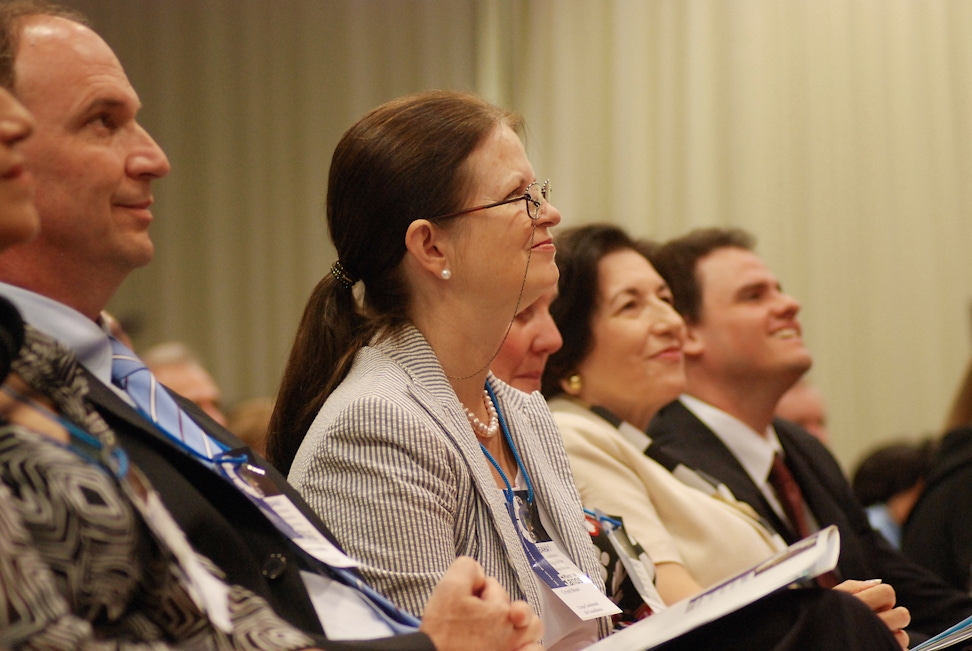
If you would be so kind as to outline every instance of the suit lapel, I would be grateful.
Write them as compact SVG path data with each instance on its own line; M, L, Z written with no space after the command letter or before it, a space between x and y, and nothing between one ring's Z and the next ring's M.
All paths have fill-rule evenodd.
M840 501L836 496L830 494L826 487L814 471L813 465L795 440L784 430L777 428L778 436L785 453L787 466L790 470L801 490L805 502L821 528L844 521L837 517L833 506Z
M89 386L87 398L99 412L109 414L145 434L153 440L181 453L193 464L198 464L202 467L197 460L173 443L171 439L149 421L136 409L127 403L111 389L91 374L82 366L82 373L86 376ZM336 540L324 523L278 471L261 457L253 453L251 457L254 462L272 477L277 486L289 497L291 501L329 541L337 545ZM229 432L208 419L196 406L177 394L172 393L181 408L209 434L232 449L245 447L245 445ZM241 500L246 498L240 493Z
M790 543L797 539L788 526L777 514L759 488L729 449L710 429L678 400L664 408L648 433L656 441L645 451L650 457L652 448L657 445L689 466L703 471L722 481L739 501L747 503L777 532Z
M506 553L512 558L510 565L516 575L518 583L534 604L540 604L540 594L531 570L525 569L530 566L511 518L504 495L497 485L489 468L483 452L471 429L457 398L450 388L448 393L431 392L413 375L414 382L408 387L409 394L439 423L441 432L457 446L478 494L490 513L488 521L502 542ZM515 477L507 477L511 484L515 483Z
M411 380L406 389L420 407L426 411L438 424L441 432L458 448L478 493L490 512L490 523L504 544L505 552L516 560L510 563L516 574L519 583L535 604L540 598L531 570L523 570L530 566L513 523L504 498L494 479L478 441L473 433L459 401L427 341L417 328L407 326L391 340L373 345L405 370ZM512 485L516 477L508 477Z

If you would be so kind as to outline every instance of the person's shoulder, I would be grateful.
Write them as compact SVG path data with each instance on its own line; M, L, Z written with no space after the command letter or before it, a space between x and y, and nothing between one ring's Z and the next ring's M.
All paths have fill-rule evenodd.
M613 425L584 406L564 397L557 397L548 402L554 420L565 439L565 443L609 437L616 429Z
M972 486L972 440L972 426L964 426L950 431L942 438L926 480L926 490L943 486Z
M699 438L699 436L711 432L705 424L700 420L679 400L675 400L660 409L651 421L647 429L647 433L655 446L681 448L690 440Z
M7 422L0 424L0 460L6 462L14 458L28 460L36 457L39 451L44 451L45 455L49 452L59 456L67 455L73 458L78 458L68 453L65 447L54 442L54 440L21 425Z
M777 418L773 422L773 427L785 451L788 456L799 455L811 467L815 469L815 473L820 477L825 477L824 469L842 484L848 483L841 467L832 451L817 438L796 423Z
M508 384L491 373L487 379L487 383L492 389L502 411L508 416L525 418L535 426L541 426L545 429L555 426L547 401L539 391L527 393Z
M820 440L798 424L781 418L774 418L773 423L773 428L776 432L778 437L782 443L796 446L805 451L817 455L824 455L832 458L833 454Z
M449 442L445 431L450 427L450 416L443 404L452 394L442 394L442 389L427 386L377 350L357 360L351 372L327 399L309 428L303 446L315 449L329 445L328 441L345 448L350 445L357 448L386 444L409 448L417 451L433 449L439 450Z

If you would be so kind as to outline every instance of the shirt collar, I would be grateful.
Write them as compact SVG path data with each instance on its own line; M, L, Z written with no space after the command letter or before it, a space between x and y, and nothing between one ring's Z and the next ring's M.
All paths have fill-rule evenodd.
M0 283L0 294L12 302L20 312L25 321L35 328L59 341L73 351L80 361L92 374L109 387L112 386L111 377L112 352L108 334L101 324L93 321L74 309L47 297L25 289L4 283Z
M762 489L767 483L775 454L783 455L782 447L773 426L769 425L763 437L746 424L727 413L693 396L683 394L680 398L681 403L709 428L724 444L737 459L756 484Z

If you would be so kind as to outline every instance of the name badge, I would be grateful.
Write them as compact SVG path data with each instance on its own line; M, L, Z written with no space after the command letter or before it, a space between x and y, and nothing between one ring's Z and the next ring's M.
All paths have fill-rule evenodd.
M345 554L322 534L278 487L262 468L248 462L229 461L216 464L224 475L261 510L272 523L291 540L311 556L332 567L346 568L357 567L359 563Z
M512 505L507 501L507 508L516 528L525 552L537 577L546 584L557 597L579 618L585 621L604 616L610 616L622 611L596 587L588 576L552 541L540 522L539 513L536 503L529 503L521 491L515 491Z
M632 581L632 583L644 602L655 613L662 611L667 607L657 590L654 581L654 564L637 541L629 536L621 521L617 519L620 524L609 531L607 537Z

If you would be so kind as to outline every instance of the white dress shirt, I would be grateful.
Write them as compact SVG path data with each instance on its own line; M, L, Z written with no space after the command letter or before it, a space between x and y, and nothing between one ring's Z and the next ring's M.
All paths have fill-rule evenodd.
M785 454L772 424L761 434L733 416L699 399L684 393L680 398L681 403L711 430L723 443L736 458L755 484L763 494L777 515L785 522L789 521L769 480L769 475L772 468L774 456L778 454L785 460ZM806 522L812 533L820 529L819 525L809 508L804 504ZM790 523L791 527L796 530L794 523Z

